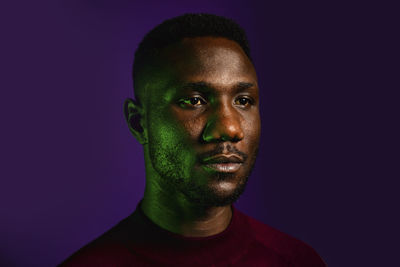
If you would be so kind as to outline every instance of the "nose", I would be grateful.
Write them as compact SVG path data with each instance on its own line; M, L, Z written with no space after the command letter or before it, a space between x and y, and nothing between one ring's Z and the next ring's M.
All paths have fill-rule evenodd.
M225 142L223 141L237 142L243 139L244 135L241 123L241 119L240 115L231 104L224 104L220 103L216 108L214 112L210 117L203 132L202 138L206 142Z

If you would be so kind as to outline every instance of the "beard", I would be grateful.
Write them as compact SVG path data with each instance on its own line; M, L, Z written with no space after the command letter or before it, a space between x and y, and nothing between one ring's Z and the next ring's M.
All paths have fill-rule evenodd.
M201 206L206 207L210 207L214 206L218 207L223 206L230 205L237 201L244 191L246 187L249 176L244 176L240 181L233 191L226 194L220 192L211 187L205 186L200 186L192 182L187 183L183 184L183 183L176 184L177 188L184 187L181 191L191 203L195 203ZM228 173L217 173L215 179L219 181L229 180L233 179L234 174Z
M161 186L172 194L175 192L179 192L185 197L187 201L195 205L205 207L217 207L230 205L239 199L246 187L250 175L254 165L258 150L258 145L254 154L249 157L247 163L242 166L247 165L246 171L238 177L239 173L204 173L208 176L205 182L198 182L204 178L200 177L198 172L193 171L193 167L198 161L197 157L192 153L190 149L181 143L173 146L167 144L164 142L155 141L149 147L150 157L153 167L159 175ZM221 191L210 185L210 183L221 183L235 180L237 181L233 189L225 191Z

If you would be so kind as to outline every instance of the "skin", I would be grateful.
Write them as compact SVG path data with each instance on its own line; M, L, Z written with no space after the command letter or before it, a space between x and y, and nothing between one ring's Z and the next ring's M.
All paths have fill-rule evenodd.
M211 236L222 232L229 224L232 216L231 203L237 199L243 190L256 158L260 135L260 121L257 76L253 65L241 48L236 42L224 38L208 37L186 38L164 49L160 56L158 66L152 69L150 82L140 85L146 88L140 103L128 98L125 103L125 114L131 132L143 146L146 171L146 187L141 207L145 214L155 223L166 230L186 236L199 237ZM206 161L220 156L224 156L242 162L230 164L235 166L233 171L227 172L216 169ZM219 167L227 165L217 161Z

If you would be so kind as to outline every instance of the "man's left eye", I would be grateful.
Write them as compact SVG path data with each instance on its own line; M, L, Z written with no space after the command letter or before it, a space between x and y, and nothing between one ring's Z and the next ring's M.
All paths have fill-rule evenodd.
M239 98L235 99L235 104L238 105L242 106L246 106L246 107L253 104L253 103L252 99L251 99L247 97L237 97Z

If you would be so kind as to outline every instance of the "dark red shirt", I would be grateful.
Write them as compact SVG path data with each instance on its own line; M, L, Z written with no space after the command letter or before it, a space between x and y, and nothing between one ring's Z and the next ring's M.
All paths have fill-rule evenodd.
M234 208L231 222L227 229L216 235L205 237L185 237L170 232L161 228L148 219L138 206L135 212L115 226L110 230L78 251L59 266L65 267L74 266L187 266L191 267L198 266L294 266L321 267L326 265L314 249L305 243L260 222L246 215Z

